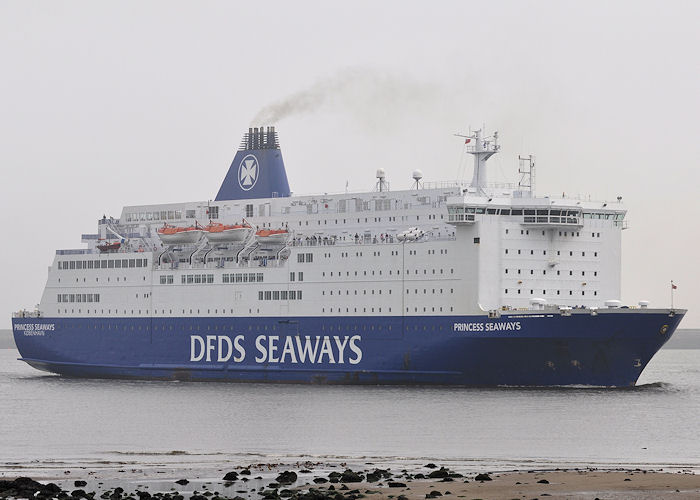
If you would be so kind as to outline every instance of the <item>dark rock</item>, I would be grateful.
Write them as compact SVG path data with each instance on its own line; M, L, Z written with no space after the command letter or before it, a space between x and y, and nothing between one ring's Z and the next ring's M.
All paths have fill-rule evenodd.
M433 469L438 468L436 467L438 466L433 463L429 463L424 466L424 467Z
M351 470L352 469L348 469L343 472L340 478L340 481L345 483L360 482L364 479L364 476Z
M343 485L338 489L343 490L348 490L350 489L346 486L348 485Z
M140 500L148 500L152 498L152 497L149 492L139 491L137 489L136 493Z
M462 474L453 472L450 472L448 476L448 477L455 478L460 478L465 477Z
M336 471L333 471L328 474L329 479L337 478L338 480L341 476L341 473L340 473Z
M379 481L381 478L381 476L377 474L370 472L371 473L367 473L366 478L367 482L371 483Z
M429 479L430 478L443 478L448 477L449 473L449 471L443 467L442 466L439 470L435 470L428 474Z
M288 485L296 482L298 477L296 473L292 471L283 471L277 476L276 481L283 485Z
M397 500L408 500L408 498L404 495L402 494L397 497Z
M240 475L250 475L251 473L250 469L246 469L248 468L244 469L243 469L240 471Z
M492 479L489 475L484 473L479 473L475 478L476 481L491 481Z
M189 484L189 481L186 479L182 479L175 481L175 483L181 485L185 485Z
M279 488L280 484L275 482L271 482L268 486L270 488L275 489Z
M406 484L404 483L391 481L389 482L388 483L388 487L393 488L405 488L406 486Z
M74 486L77 487L84 487L87 485L87 481L77 480L75 481L74 482Z
M284 489L279 492L279 496L283 498L287 497L291 497L294 493L294 491L288 489Z
M549 484L549 481L545 479L540 479L542 480L537 481L537 483L542 484Z
M125 492L124 491L123 488L119 487L116 487L114 490L114 494L120 495Z
M427 498L434 498L442 496L442 493L436 490L434 490L424 496Z
M207 500L207 497L203 496L204 495L193 494L190 498L190 500Z
M238 473L234 471L233 471L226 473L222 480L229 481L236 481L238 478Z
M426 476L425 475L421 473L418 473L414 475L415 480L416 479L425 479Z
M629 478L625 478L624 481L631 481L631 479Z
M446 477L442 479L441 482L450 482L454 481L454 479L450 477Z
M70 493L71 496L75 498L87 498L87 495L85 491L81 489L76 489Z
M314 483L319 484L327 483L328 481L327 479L320 477L316 478L314 478L313 481Z

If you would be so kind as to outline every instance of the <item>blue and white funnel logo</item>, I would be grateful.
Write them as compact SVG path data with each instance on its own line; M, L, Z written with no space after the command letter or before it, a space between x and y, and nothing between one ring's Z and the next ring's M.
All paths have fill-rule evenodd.
M259 164L257 159L254 155L250 154L243 158L239 166L238 173L238 183L242 190L247 191L251 190L256 185L259 175Z

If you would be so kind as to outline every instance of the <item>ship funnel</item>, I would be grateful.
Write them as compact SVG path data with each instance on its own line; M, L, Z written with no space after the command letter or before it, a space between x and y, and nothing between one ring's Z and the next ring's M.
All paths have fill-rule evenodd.
M277 133L274 127L253 127L244 135L238 150L219 190L214 201L281 197L287 197L291 195L285 168L280 149Z

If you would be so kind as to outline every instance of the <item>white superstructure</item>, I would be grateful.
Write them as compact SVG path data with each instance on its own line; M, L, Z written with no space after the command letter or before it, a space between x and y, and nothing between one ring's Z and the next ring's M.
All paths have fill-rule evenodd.
M382 170L375 192L127 206L118 219L100 218L96 233L83 235L84 249L57 251L38 310L41 315L55 317L334 316L466 315L508 309L559 306L604 307L605 301L620 298L620 250L626 210L617 202L593 202L563 197L536 197L532 191L532 162L527 163L523 182L510 187L493 187L486 182L486 160L498 151L497 136L484 138L480 131L468 137L468 151L476 160L471 184L451 183L436 186L422 181L422 172L414 172L414 189L390 191ZM242 241L224 241L198 236L182 243L168 244L157 233L165 224L177 227L204 227L209 222L228 224L250 223L253 228ZM255 236L256 230L287 230L287 234L266 239ZM117 250L101 251L97 246L110 242L121 242Z

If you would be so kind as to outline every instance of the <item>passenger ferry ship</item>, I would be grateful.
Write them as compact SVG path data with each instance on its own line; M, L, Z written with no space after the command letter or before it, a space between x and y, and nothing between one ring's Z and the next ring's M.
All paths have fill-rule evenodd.
M499 151L498 134L486 138L480 130L466 137L466 152L475 158L472 182L428 184L416 170L411 190L391 191L383 169L378 169L375 191L311 196L291 195L276 131L271 127L248 130L214 201L124 207L120 218L99 218L96 233L82 235L83 248L57 250L38 309L14 314L13 331L22 360L36 368L68 376L353 384L560 385L633 386L647 363L673 333L686 311L649 308L646 302L627 308L620 303L621 234L626 222L621 200L604 203L560 197L536 197L533 188L534 158L520 158L520 183L508 187L487 184L487 160Z

